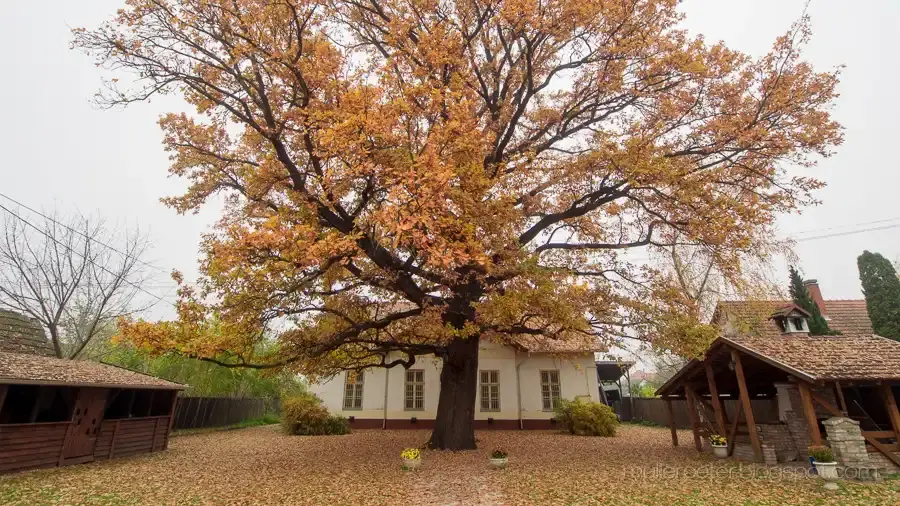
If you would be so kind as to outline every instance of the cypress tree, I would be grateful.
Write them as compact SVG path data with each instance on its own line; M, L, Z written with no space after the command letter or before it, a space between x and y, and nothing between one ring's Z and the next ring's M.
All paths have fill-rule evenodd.
M880 254L864 251L857 261L868 314L873 326L874 332L883 337L900 340L900 279L890 261Z
M798 269L790 265L790 281L789 290L794 304L800 307L812 315L808 318L809 335L836 335L840 333L831 329L823 316L819 307L812 299Z

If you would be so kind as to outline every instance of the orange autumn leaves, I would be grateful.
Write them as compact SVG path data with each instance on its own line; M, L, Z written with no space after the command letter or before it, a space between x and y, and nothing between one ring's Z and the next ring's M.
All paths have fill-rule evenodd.
M810 35L807 19L800 22L758 59L684 33L675 0L589 2L380 0L130 0L114 21L94 30L75 31L75 44L106 65L133 71L139 78L128 87L112 82L105 100L124 105L163 91L180 94L197 112L167 115L160 121L173 175L188 181L184 194L163 199L180 212L193 212L214 196L224 197L225 207L215 231L203 239L197 292L184 292L175 322L124 322L123 335L152 348L238 361L286 364L312 374L377 362L389 352L412 355L440 352L452 338L479 336L510 342L522 331L551 339L637 338L690 354L711 338L692 302L663 273L636 265L628 251L669 247L676 240L715 248L720 271L740 282L740 259L764 253L775 217L813 202L821 181L797 174L795 166L811 167L841 142L841 128L829 117L839 73L818 72L802 60L800 50Z

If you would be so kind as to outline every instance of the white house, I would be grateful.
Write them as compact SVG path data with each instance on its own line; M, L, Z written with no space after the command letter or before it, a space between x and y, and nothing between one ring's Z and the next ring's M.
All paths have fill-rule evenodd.
M523 341L513 346L481 340L479 354L479 372L476 405L476 428L519 429L548 429L555 424L553 409L559 399L574 399L599 400L599 388L594 353L596 346L549 341ZM432 428L439 400L441 361L433 356L417 357L415 365L408 370L398 367L391 369L376 368L364 370L361 374L347 372L311 386L311 391L320 397L329 411L348 417L353 428Z

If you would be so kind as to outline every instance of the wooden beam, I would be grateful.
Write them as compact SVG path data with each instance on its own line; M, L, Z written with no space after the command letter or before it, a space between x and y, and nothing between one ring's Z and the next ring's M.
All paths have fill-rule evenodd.
M737 378L746 423L754 453L757 461L763 461L763 455L760 440L752 410L752 405L746 383L746 380L739 352L732 348L731 354L735 364L735 371Z
M702 453L702 444L699 432L699 424L695 394L692 388L686 386L685 389L686 394L688 411L696 450Z
M805 417L809 428L809 432L812 445L817 446L822 445L822 440L812 400L812 396L808 384L802 381L798 382L798 388Z
M677 430L675 425L675 421L674 414L672 406L672 401L666 398L665 403L668 421L671 433L672 443L674 447L678 447L678 441Z
M708 360L704 360L704 366L711 398L711 401L715 415L716 421L721 435L725 435L726 431L726 416L720 399L713 369L711 364Z
M843 416L847 416L848 412L847 406L843 392L842 387L839 381L835 381L834 383L837 399L839 403L840 409L843 414Z
M881 443L875 438L862 434L865 440L893 462L898 466L900 466L900 457L893 453L890 448Z
M817 403L823 407L833 415L833 416L838 417L843 416L842 412L835 406L828 402L823 398L818 395L814 392L810 391L811 398Z
M900 412L897 405L896 400L891 387L889 384L881 384L879 388L887 410L891 422L892 428L896 434L900 435Z
M737 405L737 409L735 415L735 417L729 430L727 436L727 453L729 457L733 454L734 446L734 440L737 433L737 428L739 424L741 417L743 409L743 404L739 402Z

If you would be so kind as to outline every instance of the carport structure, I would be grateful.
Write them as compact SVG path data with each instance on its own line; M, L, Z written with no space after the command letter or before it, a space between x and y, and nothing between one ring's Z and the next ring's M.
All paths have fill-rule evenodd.
M755 419L752 403L755 399L777 398L783 427L789 425L795 448L804 451L806 446L823 444L824 439L821 421L834 416L846 416L859 422L870 452L879 452L900 467L900 417L895 396L900 385L900 343L877 336L811 336L800 334L777 336L729 336L716 339L702 358L692 360L656 391L666 402L673 444L678 445L671 400L685 399L688 406L695 447L702 452L704 435L719 434L727 436L729 457L734 454L735 448L745 437L751 448L754 461L763 461L765 441L761 441L761 430ZM729 419L722 402L725 398L739 400L736 415Z

